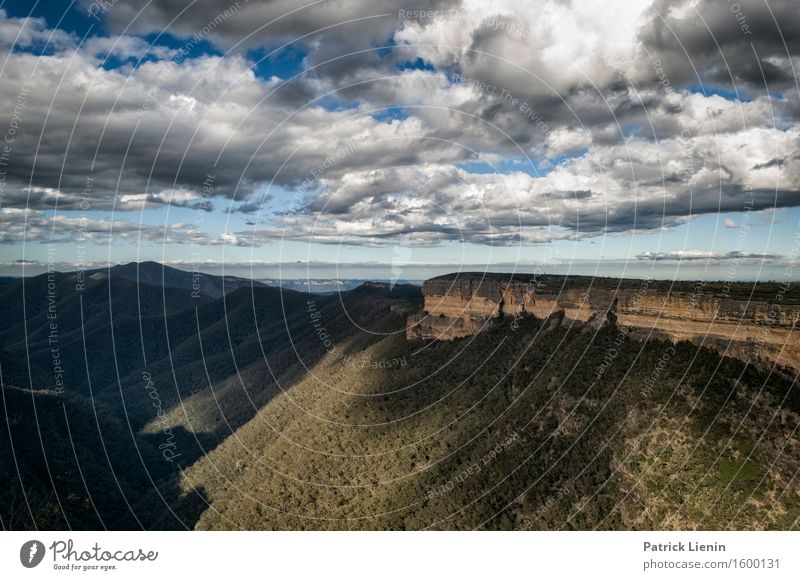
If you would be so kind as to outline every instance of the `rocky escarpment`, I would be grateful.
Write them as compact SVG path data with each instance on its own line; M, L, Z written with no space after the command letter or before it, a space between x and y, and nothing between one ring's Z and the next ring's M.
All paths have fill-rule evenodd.
M800 368L800 346L795 345L794 327L800 317L800 301L789 283L680 282L541 275L460 273L430 279L423 284L424 310L408 317L407 334L408 339L450 339L476 334L500 316L533 316L544 318L562 310L566 319L583 322L593 316L613 312L619 324L627 326L639 337L669 338L676 341L685 340L713 348L724 354L747 360L760 360Z

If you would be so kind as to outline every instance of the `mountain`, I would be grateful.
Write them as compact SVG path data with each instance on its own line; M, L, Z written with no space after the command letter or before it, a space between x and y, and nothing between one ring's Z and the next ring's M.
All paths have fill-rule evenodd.
M264 286L261 282L254 280L233 276L220 276L203 273L196 269L190 272L174 268L151 261L136 262L104 268L86 271L86 276L100 275L121 278L152 286L186 290L192 296L203 295L213 298L217 298L241 288Z
M180 278L169 286L132 279L132 266L91 273L83 289L76 291L74 273L2 284L1 294L14 302L0 321L2 412L9 426L0 436L0 470L10 485L0 492L0 521L5 528L22 529L477 529L790 529L799 525L800 495L798 490L800 403L792 368L767 359L726 357L720 343L685 340L669 331L675 317L652 315L648 309L676 306L690 287L655 281L585 280L548 277L538 286L513 287L507 276L491 275L485 288L472 277L443 277L418 286L370 282L326 296L248 283L222 295L192 298ZM767 332L792 330L755 321L764 308L729 307L728 301L762 302L780 287L711 286L698 302L719 313L706 324L735 315ZM637 314L631 301L641 289L653 302ZM58 366L53 355L50 321L56 320ZM630 323L632 316L648 316L649 332ZM470 332L429 333L458 325ZM144 268L158 275L160 265Z

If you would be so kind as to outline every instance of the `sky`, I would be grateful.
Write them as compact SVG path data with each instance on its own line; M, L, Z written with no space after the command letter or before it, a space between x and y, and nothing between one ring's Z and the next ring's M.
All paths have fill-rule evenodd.
M385 0L256 1L177 0L29 1L0 2L0 275L29 275L150 259L183 268L258 277L420 279L457 270L574 273L613 276L730 280L800 279L800 268L794 267L800 247L800 19L796 0L612 0L602 4L564 0L421 0L411 4Z

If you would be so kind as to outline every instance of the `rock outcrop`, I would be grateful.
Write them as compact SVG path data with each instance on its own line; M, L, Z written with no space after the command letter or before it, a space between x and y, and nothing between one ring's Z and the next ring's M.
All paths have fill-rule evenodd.
M408 317L407 334L408 339L435 339L446 340L476 334L500 317L532 315L542 319L562 310L566 319L585 322L594 315L614 312L618 324L627 326L640 338L668 338L675 341L686 340L715 349L726 355L748 360L774 362L800 369L800 350L794 328L800 316L800 302L787 284L679 282L580 277L461 273L430 279L423 284L424 311Z

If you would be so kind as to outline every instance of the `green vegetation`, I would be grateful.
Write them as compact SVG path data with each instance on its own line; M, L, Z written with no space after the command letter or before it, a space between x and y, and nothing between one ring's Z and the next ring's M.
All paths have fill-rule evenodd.
M498 321L490 332L451 342L421 344L390 336L356 354L350 367L326 358L312 371L325 382L308 377L271 401L233 437L189 469L182 490L202 487L212 505L197 522L200 528L313 529L647 529L790 528L800 514L800 496L790 484L799 464L794 448L778 453L797 423L800 402L788 379L766 374L687 343L679 344L656 384L644 395L642 385L670 343L634 341L610 323L596 331L555 317L545 322L526 317L514 331L508 321ZM740 456L743 442L752 443L749 458L739 457L731 479L720 479L719 470L732 446ZM365 366L366 360L406 357L408 366L376 371ZM767 424L785 395L782 421Z
M780 302L784 304L800 304L800 297L795 293L787 293L785 283L775 281L757 282L696 281L678 280L647 280L647 287L650 291L678 295L713 297L736 300L771 303L776 302L776 296L781 295ZM460 272L441 276L431 279L450 281L475 277L488 281L507 281L512 280L522 283L534 281L539 292L558 292L564 289L575 288L591 288L595 290L640 290L643 286L643 280L633 278L617 278L593 276L542 274L528 274L521 272L512 275L503 273Z

